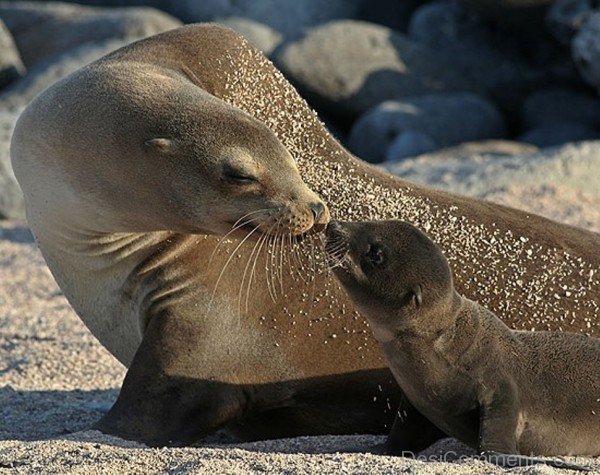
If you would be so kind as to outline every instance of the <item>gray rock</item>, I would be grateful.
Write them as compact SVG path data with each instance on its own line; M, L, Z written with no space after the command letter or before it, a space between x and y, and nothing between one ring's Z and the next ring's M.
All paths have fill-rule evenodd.
M573 39L571 46L574 61L581 75L586 81L600 92L600 11L589 16Z
M439 149L439 146L426 134L422 132L413 130L407 130L402 132L396 137L388 148L386 153L385 160L392 162L415 156L425 154L433 151Z
M492 158L495 157L506 157L533 153L539 149L534 145L507 140L484 140L486 141L469 142L463 143L457 146L446 148L419 156L424 159L438 160L453 159L475 160L483 156Z
M437 157L430 155L412 158L395 163L387 163L383 166L389 171L410 181L461 194L486 199L498 189L516 186L526 188L540 188L559 185L600 198L600 141L592 141L568 145L504 157L485 153L474 154L470 156L448 156L441 160Z
M220 18L234 16L248 18L269 26L273 28L287 37L301 33L305 28L340 18L354 18L358 12L359 0L329 0L325 2L310 0L297 0L283 2L279 0L211 0L207 1L189 0L171 0L164 3L164 9L186 22L211 21Z
M181 26L181 22L173 17L153 8L137 7L118 9L82 6L58 2L41 3L24 1L14 2L2 1L0 5L0 15L13 35L25 63L28 67L62 52L89 42L95 42L113 38L142 38Z
M572 142L576 142L588 140L594 140L600 138L598 130L586 124L564 122L562 123L553 123L542 125L520 136L518 140L527 143L535 145L542 148L561 145Z
M406 31L412 15L417 8L430 0L361 0L357 19L386 26L394 30L403 32Z
M526 131L544 125L555 123L573 122L587 124L593 127L600 127L600 98L582 91L563 88L553 88L538 91L527 97L523 104L521 115L521 122Z
M506 105L508 101L511 109L519 105L526 92L538 88L540 83L547 81L547 74L530 66L521 54L522 44L515 38L490 26L474 13L466 9L453 0L441 0L424 5L416 11L411 20L408 30L409 38L433 49L439 54L451 59L457 67L465 71L493 97L500 103Z
M459 0L461 4L479 14L483 17L497 23L503 27L528 37L537 36L544 33L544 19L548 8L555 0Z
M9 31L0 19L0 90L16 79L25 74L25 68L20 57L19 52Z
M468 76L447 59L399 34L385 27L361 22L347 20L334 22L309 30L304 37L284 44L274 54L275 62L304 95L332 116L345 119L352 119L385 100L415 96L436 92L459 91L474 91L479 89Z
M275 49L283 40L282 35L268 26L247 18L235 17L218 19L219 23L232 29L244 37L254 46L263 52L266 56L270 56Z
M284 1L278 0L77 0L78 4L116 6L141 5L158 8L179 18L186 23L216 21L221 18L234 17L241 17L253 20L271 27L286 36L298 34L308 27L341 18L354 18L358 13L361 0L329 0L325 1L305 0Z
M16 114L4 111L0 108L0 219L24 219L24 206L22 193L11 168L9 152L10 141L16 120L17 116Z
M349 148L361 158L376 163L384 160L386 151L394 140L405 131L417 131L426 135L441 148L464 142L493 138L501 138L506 134L505 125L502 117L490 102L476 95L467 93L455 93L453 94L436 94L407 99L400 101L387 101L367 112L357 120L351 130L348 142Z
M546 23L548 28L556 39L564 45L569 45L572 38L580 29L583 24L596 8L600 7L600 1L596 0L556 0L554 4L549 9L546 18Z

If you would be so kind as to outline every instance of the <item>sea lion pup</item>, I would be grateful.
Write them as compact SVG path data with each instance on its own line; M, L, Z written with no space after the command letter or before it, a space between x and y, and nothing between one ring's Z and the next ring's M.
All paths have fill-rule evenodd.
M233 31L217 25L189 25L129 45L91 64L42 93L28 107L15 128L11 151L15 173L24 191L28 217L41 250L62 291L89 329L128 369L118 400L98 426L102 431L155 445L192 443L219 428L246 440L317 434L388 433L401 394L363 317L324 267L316 235L297 243L294 236L312 227L314 219L309 208L318 192L338 219L352 220L400 218L420 225L435 238L457 270L456 289L467 296L484 295L487 308L501 312L508 325L523 329L562 329L597 334L600 330L599 235L520 211L415 185L357 160L330 135L307 104L269 60ZM267 226L273 216L246 216L264 224L249 238L223 239L223 235L244 214L288 203L291 207L272 229ZM230 183L222 165L241 162L246 166L269 164L261 176L275 180L263 193L256 184ZM416 451L445 435L414 410L408 417L417 428L404 449ZM295 161L305 188L290 163L288 153ZM327 222L326 211L318 221Z
M578 334L558 332L527 332L510 330L498 317L475 302L459 295L454 288L451 270L447 260L437 245L413 225L400 221L386 221L347 223L334 221L328 225L326 249L335 274L354 302L366 317L396 379L410 403L444 432L475 448L487 458L504 465L522 465L541 461L533 458L508 456L513 454L553 456L560 455L600 456L600 339ZM386 448L391 454L403 449L396 444L405 437L400 410ZM565 468L564 462L549 463Z

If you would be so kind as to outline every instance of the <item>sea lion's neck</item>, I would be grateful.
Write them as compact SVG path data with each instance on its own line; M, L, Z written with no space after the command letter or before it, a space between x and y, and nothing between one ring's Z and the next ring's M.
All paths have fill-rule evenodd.
M144 280L144 285L140 285L139 264L145 262L167 245L172 233L165 232L145 233L101 233L77 228L65 222L53 223L44 222L32 225L40 249L55 279L71 304L86 325L123 364L128 365L134 354L121 354L120 349L132 346L120 344L119 338L129 341L134 336L140 342L147 323L149 295L154 287Z

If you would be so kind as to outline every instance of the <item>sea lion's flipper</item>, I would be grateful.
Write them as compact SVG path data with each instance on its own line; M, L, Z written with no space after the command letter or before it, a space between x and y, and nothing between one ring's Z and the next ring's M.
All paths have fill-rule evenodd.
M407 456L414 456L419 452L425 449L441 438L449 437L445 433L438 428L412 406L405 396L403 395L390 433L385 444L384 453L388 455Z
M490 451L491 452L482 453L481 457L485 460L496 465L506 468L525 467L538 464L542 464L557 468L574 470L588 472L592 470L588 467L571 463L558 459L545 459L513 454L508 454Z
M519 415L518 392L513 380L499 380L495 388L487 388L486 392L480 397L480 420L478 446L479 453L495 453L514 454L518 453L517 448L516 431Z
M489 462L506 468L528 466L538 464L543 464L558 468L570 469L584 471L590 471L585 467L558 460L548 460L520 455L518 455L517 442L515 434L519 415L518 392L516 386L512 380L505 380L499 382L495 388L483 395L480 410L479 452L483 458Z
M245 405L244 390L238 386L216 381L209 374L190 377L190 363L188 355L193 356L189 339L194 340L193 330L188 327L183 328L177 319L165 317L154 317L148 327L125 378L118 399L108 413L95 426L97 430L127 439L141 441L151 446L188 445L215 431L240 416Z

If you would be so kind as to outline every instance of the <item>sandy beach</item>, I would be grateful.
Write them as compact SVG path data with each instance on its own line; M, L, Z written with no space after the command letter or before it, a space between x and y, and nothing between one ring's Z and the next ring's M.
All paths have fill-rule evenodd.
M570 472L543 466L506 470L469 457L474 452L454 440L447 439L428 449L422 456L447 453L448 457L425 462L401 457L391 457L361 453L384 441L383 437L369 435L309 437L241 444L237 443L223 444L223 438L216 436L199 447L155 449L104 435L88 429L116 398L125 370L88 331L71 308L54 281L27 228L23 223L3 222L0 228L0 393L0 473L19 473L294 473L443 474L561 474ZM575 223L587 223L590 229L599 229L597 212L600 202L595 194L588 195L590 206L581 206L580 195L567 184L553 184L552 192L537 195L529 207L556 219L567 217ZM493 198L500 202L513 204L521 199L523 186L496 187ZM572 459L591 467L600 474L600 459Z

